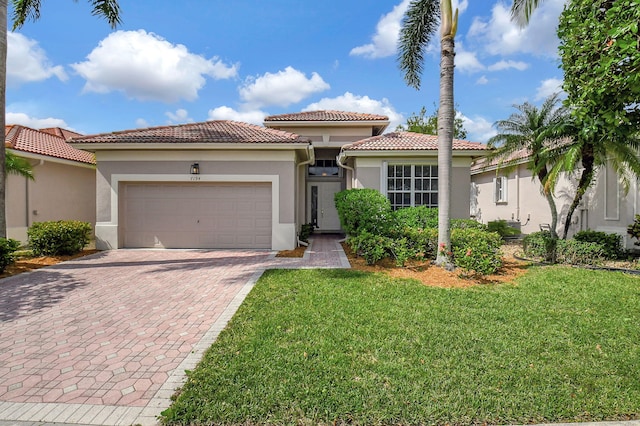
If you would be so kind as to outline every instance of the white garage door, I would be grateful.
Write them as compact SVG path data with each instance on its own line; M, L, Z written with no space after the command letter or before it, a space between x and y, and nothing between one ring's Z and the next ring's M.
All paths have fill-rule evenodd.
M271 248L272 218L271 183L220 183L168 184L133 183L124 185L121 195L124 247L205 248Z

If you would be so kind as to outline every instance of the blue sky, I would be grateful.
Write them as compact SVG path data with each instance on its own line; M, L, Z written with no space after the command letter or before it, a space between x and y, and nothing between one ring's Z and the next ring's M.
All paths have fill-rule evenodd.
M229 119L259 124L266 115L321 109L333 109L384 114L391 118L390 130L425 105L430 113L438 99L439 51L437 43L431 46L425 60L421 91L407 87L397 65L396 44L401 19L410 0L333 0L313 1L287 0L184 1L146 0L120 0L123 24L113 31L106 22L90 15L89 1L43 1L41 20L27 23L17 32L8 34L7 124L24 124L36 128L59 126L88 134L215 119ZM562 78L557 51L556 25L565 0L546 0L533 16L529 27L522 30L509 21L509 2L489 0L454 0L460 11L456 50L455 100L464 119L470 140L484 142L495 133L492 123L513 113L512 105L527 101L537 104L560 87Z

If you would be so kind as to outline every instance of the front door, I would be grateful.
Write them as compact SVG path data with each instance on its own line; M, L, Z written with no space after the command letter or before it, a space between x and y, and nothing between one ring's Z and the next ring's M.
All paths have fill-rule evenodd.
M341 182L309 182L307 188L308 211L310 216L310 223L312 223L317 231L324 232L337 232L341 230L340 220L335 206L334 197L335 193L340 192L342 188Z

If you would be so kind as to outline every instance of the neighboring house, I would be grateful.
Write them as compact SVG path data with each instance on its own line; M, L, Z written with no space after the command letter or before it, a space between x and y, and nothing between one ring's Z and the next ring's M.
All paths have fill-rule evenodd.
M528 155L527 151L520 151L501 164L497 161L487 162L483 159L478 160L471 166L471 175L472 185L471 214L483 223L503 219L519 225L523 234L528 234L548 227L551 217L548 204L541 192L540 182L527 168ZM622 235L625 246L629 248L633 247L633 242L626 233L627 226L632 223L636 214L640 213L640 196L638 183L634 183L626 195L614 170L609 167L598 170L596 174L595 183L587 192L575 212L569 232L569 237L579 231L589 229ZM575 194L576 177L581 170L576 170L575 176L563 174L556 185L554 193L558 214L557 232L561 235L569 206Z
M386 116L335 111L313 111L266 117L263 127L231 121L215 121L126 131L74 138L69 142L77 148L95 152L97 160L97 206L96 245L102 249L130 247L201 248L263 248L275 250L292 249L296 244L296 235L303 223L313 223L318 232L340 232L340 224L334 203L334 194L346 188L367 187L378 189L394 200L403 200L394 207L423 204L436 205L437 199L437 146L436 137L409 133L381 135L390 122ZM454 144L454 217L469 217L470 160L482 153L486 146L457 140ZM419 189L419 185L429 185L429 189Z
M95 182L95 159L93 154L73 148L65 142L65 138L80 135L66 129L52 128L37 130L19 125L6 125L5 130L5 146L7 150L20 157L27 159L33 167L34 181L18 176L10 174L7 178L6 194L7 236L26 243L27 237L27 229L35 222L58 220L80 220L94 224L96 215Z

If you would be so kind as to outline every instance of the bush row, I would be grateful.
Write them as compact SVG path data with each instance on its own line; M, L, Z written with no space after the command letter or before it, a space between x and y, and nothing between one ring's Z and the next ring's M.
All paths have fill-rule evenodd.
M558 239L554 241L549 231L542 231L527 235L523 240L523 248L524 254L528 257L548 260L548 254L555 250L555 262L567 264L597 265L606 260L610 260L619 258L623 252L620 235L614 234L607 234L602 232L590 231L584 231L577 233L573 239L567 240Z
M91 226L88 222L74 221L51 221L34 223L27 231L29 245L34 255L39 256L62 255L69 255L80 252L89 243L91 236Z
M335 201L343 228L349 237L348 242L354 252L364 257L369 265L388 257L393 258L398 266L403 266L410 259L424 260L436 258L438 247L438 210L422 206L401 209L393 212L388 199L378 191L370 189L351 189L336 194ZM464 270L466 274L485 275L493 273L501 267L502 261L500 250L502 239L497 233L488 232L486 225L470 219L452 219L451 224L451 248L445 248L456 266Z

